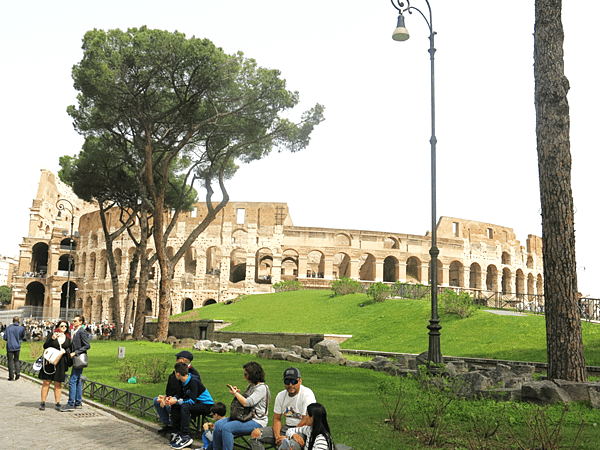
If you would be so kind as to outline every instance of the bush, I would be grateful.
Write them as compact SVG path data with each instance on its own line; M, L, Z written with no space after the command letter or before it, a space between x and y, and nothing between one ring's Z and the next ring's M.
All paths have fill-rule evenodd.
M364 288L358 281L348 278L343 278L331 282L331 288L335 295L345 295L355 293L364 293Z
M118 380L122 382L126 382L133 377L137 377L138 371L139 361L128 357L117 360L117 376Z
M289 280L285 281L281 281L273 285L273 288L275 292L279 292L296 291L302 289L302 283L296 280Z
M173 365L172 362L156 356L151 356L144 360L143 364L146 375L148 376L151 383L158 383L167 379L167 369L171 369Z
M391 295L392 290L391 287L381 282L374 283L376 284L371 284L367 290L366 294L373 299L374 302L380 302L388 299Z
M439 297L440 304L444 307L447 314L456 314L463 318L469 317L477 308L468 292L464 292L458 293L450 289L446 289Z

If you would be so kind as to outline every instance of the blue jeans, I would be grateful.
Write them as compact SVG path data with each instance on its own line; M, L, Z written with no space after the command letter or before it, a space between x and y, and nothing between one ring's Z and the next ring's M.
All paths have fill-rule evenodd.
M213 433L213 450L233 450L234 440L234 435L250 435L255 428L261 428L263 426L252 420L246 422L242 422L234 420L230 420L230 418L223 418L215 423Z
M71 374L69 380L69 395L68 406L80 406L82 403L82 389L81 376L84 368L76 369L71 367Z
M172 424L170 416L171 410L171 406L167 405L163 408L158 401L158 397L155 397L153 401L154 406L161 421L164 425L170 425Z

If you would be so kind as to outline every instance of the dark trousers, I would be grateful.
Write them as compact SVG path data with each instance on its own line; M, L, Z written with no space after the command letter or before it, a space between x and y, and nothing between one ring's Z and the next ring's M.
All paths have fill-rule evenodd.
M173 423L173 427L177 430L179 430L181 435L189 436L190 432L191 415L210 415L210 409L212 405L208 405L201 403L190 404L184 403L183 405L174 404L171 408L171 418Z
M19 361L20 350L15 351L7 351L7 355L8 363L9 374L8 379L14 379L14 376L20 375L20 359Z

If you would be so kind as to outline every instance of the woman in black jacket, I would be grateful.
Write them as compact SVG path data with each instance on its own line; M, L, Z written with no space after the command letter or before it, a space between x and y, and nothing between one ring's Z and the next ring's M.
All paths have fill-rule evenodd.
M41 399L40 410L45 410L45 404L49 391L51 381L54 382L55 409L60 410L60 400L62 393L62 384L65 380L66 373L70 364L69 350L72 344L69 332L69 323L65 320L59 320L53 333L49 334L44 345L44 349L51 347L63 352L63 354L57 364L52 364L44 360L42 368L39 372L39 377L43 382L41 393Z

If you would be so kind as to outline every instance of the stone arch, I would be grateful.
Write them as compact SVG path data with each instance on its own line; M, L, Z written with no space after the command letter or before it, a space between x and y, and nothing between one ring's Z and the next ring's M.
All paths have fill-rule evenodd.
M359 279L367 281L375 281L376 266L376 262L375 257L369 253L365 253L360 256L359 262Z
M324 278L324 270L325 258L323 254L320 250L313 250L308 253L307 258L307 277L320 278Z
M214 299L211 298L204 301L202 307L207 306L212 304L216 304L217 303L215 299Z
M113 252L116 268L117 275L121 275L122 269L122 251L119 247L113 251Z
M206 273L212 275L216 275L220 274L221 252L219 248L215 246L211 246L206 251Z
M400 247L400 242L397 238L392 236L389 236L384 239L383 243L384 245L384 249L399 249Z
M27 285L27 290L25 300L25 305L28 306L42 307L44 305L45 291L45 286L41 283L37 281L33 281Z
M184 256L184 265L185 273L195 275L197 266L196 252L194 248L190 247L186 252Z
M505 294L510 293L511 289L511 282L512 276L511 272L509 268L504 268L502 272L502 294Z
M32 251L31 266L30 271L43 274L47 273L48 265L48 244L43 242L39 242L33 246Z
M516 272L516 287L515 285L517 295L521 295L525 293L525 277L523 271L519 268Z
M58 268L59 271L63 271L66 272L71 271L72 273L75 269L74 260L73 256L72 256L68 254L64 254L59 257Z
M247 245L247 232L242 229L238 229L232 232L231 243L237 246L242 246Z
M504 265L510 265L511 263L511 258L509 253L507 252L503 252L501 258L501 263Z
M273 264L273 254L271 250L267 248L261 248L256 252L255 261L255 281L258 283L269 284L271 283Z
M528 269L533 269L533 258L530 254L527 258L526 267Z
M464 273L463 264L458 261L452 261L449 268L449 286L464 287Z
M95 248L98 247L98 235L95 233L93 233L90 238L90 246L91 248Z
M420 283L422 279L421 272L421 267L422 263L420 259L414 256L412 256L407 259L406 266L406 282L415 282Z
M489 291L498 291L497 281L498 279L498 271L495 265L489 265L486 270L486 289Z
M351 240L350 236L345 233L337 233L334 238L335 246L338 247L350 246L351 244Z
M398 259L393 256L388 256L384 259L383 270L383 282L394 282L398 281L399 277L399 266Z
M335 255L333 261L333 274L334 278L351 278L350 262L351 260L349 255L345 253L341 252Z
M94 252L93 251L90 255L90 278L95 278L96 276L96 253Z
M437 260L437 284L439 287L442 283L443 279L443 266L442 262L438 259ZM429 284L432 285L432 262L430 259L428 267L429 277Z
M541 274L538 274L537 279L536 286L536 290L538 295L543 295L544 293L544 286L543 279Z
M482 279L481 278L481 268L479 264L477 263L472 263L470 267L469 282L469 287L473 289L480 289L482 288L481 283Z
M146 298L144 306L144 315L149 316L153 316L153 306L152 301L150 298Z
M246 276L246 260L247 256L245 251L239 248L233 250L230 255L230 274L229 281L233 283L237 283L245 280Z
M189 311L194 309L194 304L191 298L186 298L182 301L181 308L181 312L184 312Z
M60 241L60 250L64 250L69 251L67 250L71 249L71 251L75 251L77 248L77 241L74 239L68 238L66 238Z
M75 302L77 290L77 284L72 281L64 283L61 288L61 295L60 308L67 308L67 286L69 290L69 297L68 308L71 309L75 307Z
M529 273L527 277L527 294L530 295L534 295L535 293L535 278L533 274Z
M298 252L293 249L287 249L283 251L281 269L281 275L283 280L298 279L299 256Z

